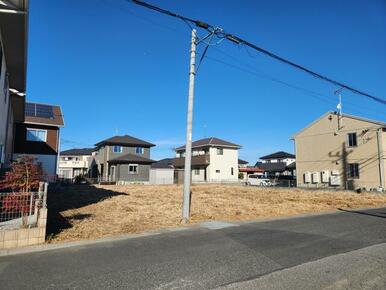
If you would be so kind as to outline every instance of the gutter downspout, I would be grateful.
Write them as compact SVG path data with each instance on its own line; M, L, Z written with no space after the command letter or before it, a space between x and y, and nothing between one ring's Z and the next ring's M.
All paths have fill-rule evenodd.
M383 130L380 127L377 131L377 140L378 154L379 168L380 186L380 187L384 189L386 186L384 186L384 181L385 183L384 176L384 164L383 153L382 134Z

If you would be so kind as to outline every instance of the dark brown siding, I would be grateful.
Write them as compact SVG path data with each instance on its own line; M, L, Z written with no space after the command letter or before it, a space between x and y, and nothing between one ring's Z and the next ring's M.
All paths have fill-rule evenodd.
M43 154L56 155L57 153L58 142L57 138L58 134L58 128L49 126L36 125L26 124L16 124L15 130L15 134L14 153L33 154ZM26 128L31 128L42 129L47 130L47 142L34 142L26 140Z

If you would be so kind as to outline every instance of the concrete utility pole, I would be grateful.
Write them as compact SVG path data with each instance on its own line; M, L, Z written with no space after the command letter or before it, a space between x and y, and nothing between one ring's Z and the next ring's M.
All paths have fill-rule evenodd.
M185 223L189 221L190 213L190 200L191 174L191 170L192 140L192 130L193 108L194 92L195 70L196 46L197 36L197 32L194 28L192 31L191 48L190 62L189 85L188 105L187 118L186 142L185 151L185 159L184 176L183 199L182 212L183 222Z

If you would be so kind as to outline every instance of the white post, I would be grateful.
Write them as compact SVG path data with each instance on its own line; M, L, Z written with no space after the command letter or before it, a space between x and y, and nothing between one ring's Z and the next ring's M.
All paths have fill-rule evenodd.
M189 84L188 109L187 114L187 128L186 135L185 158L184 176L183 199L182 212L183 222L188 222L190 214L190 202L191 170L191 159L192 151L191 153L192 133L193 104L194 94L195 68L196 46L196 40L197 38L195 29L192 30L191 51L190 65Z

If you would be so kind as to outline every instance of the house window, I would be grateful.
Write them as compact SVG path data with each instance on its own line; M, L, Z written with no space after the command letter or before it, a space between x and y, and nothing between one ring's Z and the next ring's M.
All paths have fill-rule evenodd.
M220 170L216 170L216 173L220 173Z
M194 174L196 175L200 175L200 169L194 169Z
M47 130L35 129L31 129L27 128L27 135L26 137L27 141L44 142L48 141L47 140Z
M142 147L136 147L136 154L144 154L144 148Z
M122 146L113 146L113 152L116 153L122 153Z
M130 164L128 169L128 173L131 174L138 174L138 165L136 165Z
M348 165L348 177L351 178L359 178L359 164L357 163L351 163L349 164Z
M223 148L217 148L217 155L223 155Z
M232 166L231 171L231 175L234 175L234 168Z
M356 133L348 133L347 137L348 137L347 143L348 141L348 147L356 147L357 145L357 137Z

